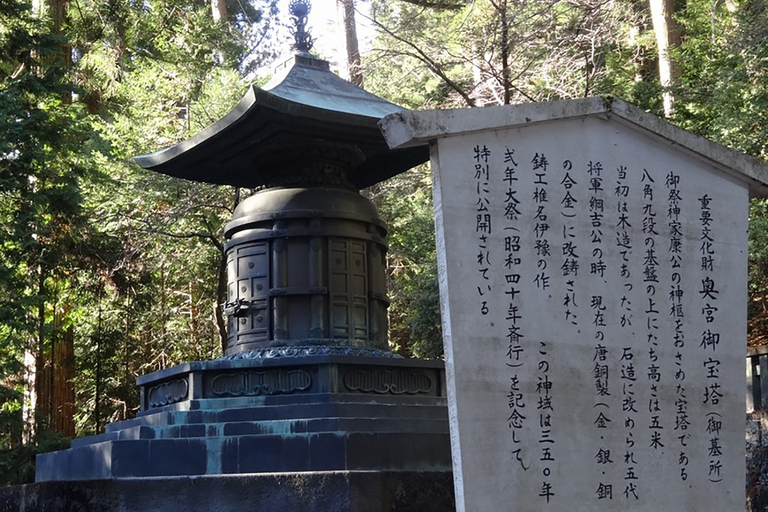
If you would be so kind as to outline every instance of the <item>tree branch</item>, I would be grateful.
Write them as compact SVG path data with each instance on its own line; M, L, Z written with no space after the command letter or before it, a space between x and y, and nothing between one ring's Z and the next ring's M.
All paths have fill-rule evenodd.
M164 236L166 236L177 239L189 239L196 238L209 240L220 252L224 253L224 245L216 236L210 233L199 232L179 233L175 233L156 228L148 221L143 219L134 219L133 220L141 223L147 226L146 233L158 234Z
M470 107L475 107L476 105L474 101L465 90L447 76L438 63L432 59L421 49L411 42L399 36L378 21L368 16L364 16L392 38L412 48L416 53L414 57L421 61L436 75L440 78L452 89L459 94Z

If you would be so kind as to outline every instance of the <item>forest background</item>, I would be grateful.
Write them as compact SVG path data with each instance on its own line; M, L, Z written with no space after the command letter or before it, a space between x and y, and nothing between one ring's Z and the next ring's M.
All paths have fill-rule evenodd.
M240 198L251 191L184 181L141 170L130 159L185 139L225 114L288 46L280 21L287 18L275 0L0 0L0 486L32 480L35 453L65 446L70 437L97 433L109 422L131 417L139 409L135 377L184 361L219 358L225 338L221 309L224 275L222 229ZM371 92L411 109L470 107L614 94L693 132L761 158L768 156L768 0L364 0L358 11L353 0L338 0L347 44L341 72ZM440 358L442 353L429 170L425 165L365 191L389 226L390 339L393 349L406 356ZM752 200L750 224L749 328L751 345L768 343L768 201ZM354 19L364 17L375 31L370 49L360 57Z

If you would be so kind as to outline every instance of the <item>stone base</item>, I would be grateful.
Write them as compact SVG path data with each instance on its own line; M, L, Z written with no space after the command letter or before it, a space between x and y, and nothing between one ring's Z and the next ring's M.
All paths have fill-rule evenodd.
M443 369L441 363L378 357L324 355L297 357L281 357L189 363L139 378L143 410L137 418L108 425L104 434L73 440L70 449L38 455L36 463L36 482L68 480L72 481L204 475L337 471L450 471L452 466Z
M5 488L0 488L0 512L189 512L242 512L446 512L455 510L451 472L415 472L339 471L331 472L276 473L226 476L212 476L45 482Z

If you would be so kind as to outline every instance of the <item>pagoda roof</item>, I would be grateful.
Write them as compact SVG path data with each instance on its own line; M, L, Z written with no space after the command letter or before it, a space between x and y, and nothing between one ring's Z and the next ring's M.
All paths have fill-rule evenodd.
M348 171L347 179L358 188L364 188L389 178L426 161L429 156L427 145L391 151L377 125L379 119L403 109L342 79L330 71L328 62L306 53L295 54L293 62L263 88L251 86L236 106L224 117L193 136L177 144L134 159L141 167L165 174L196 181L247 187L263 186L275 169L264 170L259 162L268 162L271 166L284 153L287 157L313 142L356 148L364 159L360 164Z

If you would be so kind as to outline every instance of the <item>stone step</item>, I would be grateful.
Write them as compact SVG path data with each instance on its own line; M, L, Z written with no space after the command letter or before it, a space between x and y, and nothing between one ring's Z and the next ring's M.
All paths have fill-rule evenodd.
M367 403L319 403L321 404L280 405L218 410L198 410L167 412L148 414L132 419L109 424L106 428L107 433L137 426L189 425L204 424L220 424L247 421L290 420L334 418L409 419L413 420L424 419L442 419L447 422L447 408L443 405L414 405Z
M320 403L368 403L373 402L385 404L424 405L447 404L445 397L400 394L340 393L307 393L292 395L241 396L222 398L211 398L184 400L173 404L157 407L139 413L139 415L150 414L163 411L175 411L205 409L218 409L295 404Z
M444 418L434 419L391 418L387 419L377 418L334 418L246 421L217 424L168 425L154 426L138 425L98 435L72 439L71 448L90 445L108 441L146 439L165 439L211 437L226 437L246 435L285 435L330 432L397 432L410 433L414 432L441 433L448 433L448 423Z
M451 469L450 450L450 437L448 433L403 432L325 432L284 435L273 434L163 439L110 440L39 455L37 460L36 481L153 477L160 476L338 470L447 470Z
M136 418L108 425L105 434L74 440L70 449L37 456L36 475L37 481L135 479L209 475L226 476L231 474L330 471L447 471L451 469L450 442L444 382L440 363L361 357L326 356L275 360L217 361L184 364L140 378L143 411ZM300 370L312 377L298 382L290 381L291 372ZM357 377L344 380L351 370L360 373ZM301 387L311 381L310 388Z

